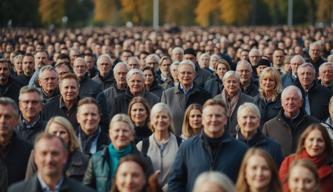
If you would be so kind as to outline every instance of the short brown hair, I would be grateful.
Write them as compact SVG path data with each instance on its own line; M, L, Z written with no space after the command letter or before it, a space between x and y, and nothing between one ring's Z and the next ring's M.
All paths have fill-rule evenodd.
M64 75L60 77L59 86L61 86L62 82L66 79L73 79L77 82L78 88L80 85L79 80L77 76L75 74L71 73L68 73L64 74Z
M222 101L214 99L208 99L204 104L202 110L204 111L206 107L211 106L217 106L215 105L222 107L224 109L223 113L226 117L227 115L226 111L226 107L225 105Z
M37 135L34 142L34 146L36 146L39 141L43 139L47 140L51 140L56 139L60 141L63 147L64 151L68 152L68 147L61 138L55 135L53 135L49 133L45 132L41 132L41 133Z
M83 105L87 104L91 104L95 105L98 109L98 113L101 114L101 110L99 105L95 98L91 97L86 97L84 98L79 101L77 105L77 109L78 109Z

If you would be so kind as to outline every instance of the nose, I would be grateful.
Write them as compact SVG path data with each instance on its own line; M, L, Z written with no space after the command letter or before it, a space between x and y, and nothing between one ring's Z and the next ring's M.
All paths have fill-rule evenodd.
M297 183L297 187L300 191L300 189L305 189L305 181L300 181Z

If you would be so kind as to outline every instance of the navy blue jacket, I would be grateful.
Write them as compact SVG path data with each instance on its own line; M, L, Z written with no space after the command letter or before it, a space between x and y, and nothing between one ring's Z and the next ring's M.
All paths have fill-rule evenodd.
M181 144L176 156L171 172L169 176L168 189L169 192L179 192L192 191L195 180L201 173L206 171L213 170L222 172L235 182L237 178L239 169L244 155L248 147L243 143L233 138L226 132L225 132L221 139L221 142L216 153L216 156L214 160L212 154L211 149L203 133L193 137L186 141Z

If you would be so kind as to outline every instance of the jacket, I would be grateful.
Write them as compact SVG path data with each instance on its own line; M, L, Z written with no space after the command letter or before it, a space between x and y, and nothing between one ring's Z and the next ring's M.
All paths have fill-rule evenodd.
M86 74L80 81L80 88L79 92L80 98L89 97L91 97L96 98L99 93L103 91L102 86L101 84L93 80L88 77L88 74Z
M233 137L236 133L236 127L238 123L237 122L237 111L239 106L246 102L254 103L254 98L241 92L239 96L239 98L235 108L232 113L230 117L228 117L228 122L226 126L227 128L227 130ZM219 100L222 101L222 94L220 93L214 97L215 100Z
M273 139L269 138L262 134L262 132L258 129L256 134L251 138L248 140L244 139L239 130L236 136L236 139L246 144L249 148L253 147L262 149L269 153L275 162L277 168L279 167L283 159L283 156L280 144L279 144L275 141Z
M212 97L213 97L221 93L223 89L224 88L223 83L221 79L220 80L216 74L214 77L205 82L204 87L204 89L210 93Z
M241 88L243 93L245 93L245 94L250 96L253 97L257 96L259 92L258 89L258 80L254 78L251 78L250 82L248 86L244 88Z
M182 125L186 108L191 104L196 103L202 105L211 97L209 93L203 89L198 87L196 84L193 84L193 88L186 95L180 90L180 86L170 88L164 91L162 95L161 102L162 102L168 105L171 111L173 116L173 120L175 128L175 133L178 137L179 136L181 135Z
M188 192L192 191L193 186L196 179L201 173L206 171L213 170L217 171L222 172L228 176L231 180L236 181L241 162L246 151L248 147L243 143L231 137L226 131L221 138L221 142L216 153L215 160L212 154L211 149L205 137L203 132L200 134L193 137L186 141L181 144L172 167L168 182L168 192Z
M102 85L102 89L104 90L112 86L112 84L113 86L115 81L114 79L113 72L110 70L109 74L104 78L102 78L99 74L99 73L94 77L91 79Z
M112 186L112 182L113 178L111 176L110 158L110 154L108 150L108 147L105 147L104 149L94 154L91 158L88 164L88 168L87 169L83 180L83 184L90 186L92 188L96 189L97 192L109 192ZM136 155L143 159L147 169L145 172L147 175L147 177L153 173L152 165L151 162L150 158L142 154L134 147L131 153L131 154Z
M9 77L7 85L3 86L2 87L4 88L0 89L0 97L8 97L14 100L14 101L18 102L19 94L20 90L22 86L22 85L13 78Z
M174 134L170 133L170 136L168 141L162 150L154 137L154 134L149 137L149 146L147 152L147 156L151 159L154 171L160 170L159 181L159 182L164 189L166 186L168 177L170 173L171 167L175 159L176 154L178 150L178 145L176 137ZM142 152L142 141L140 141L137 145L138 150Z
M37 176L35 176L30 179L25 181L22 181L13 185L9 188L8 192L43 192L42 188ZM60 192L93 192L96 191L83 185L79 182L75 180L65 177L64 178L64 179L60 189Z
M293 120L292 121L287 119L284 115L284 113L283 109L282 109L277 116L265 123L263 127L263 134L271 138L280 144L282 149L283 155L286 156L290 154L295 152L298 140L298 139L302 133L310 124L315 123L319 123L319 121L311 116L307 115L304 111L300 111L299 115Z
M64 171L67 178L68 177L74 179L81 182L83 178L85 172L88 165L88 156L84 154L78 149L69 154L69 159L67 160L67 164ZM29 160L27 167L27 170L25 176L25 180L32 178L37 171L37 167L35 163L34 162L34 154L33 156L34 151L32 151Z
M34 144L35 137L41 132L43 132L45 128L47 122L42 119L40 115L39 114L39 119L35 122L32 123L32 125L27 125L23 119L23 118L21 115L20 121L16 128L14 129L19 137L21 138L32 145Z
M275 117L281 110L282 109L280 95L277 97L275 101L270 101L268 102L266 101L258 95L255 97L254 98L254 102L258 107L260 111L261 117L261 123L262 125L269 120Z

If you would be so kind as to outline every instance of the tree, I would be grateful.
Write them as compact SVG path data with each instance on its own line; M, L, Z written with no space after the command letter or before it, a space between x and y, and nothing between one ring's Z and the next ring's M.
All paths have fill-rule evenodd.
M63 0L40 0L39 5L39 15L40 13L42 23L49 24L60 24L64 15L65 1Z
M219 9L217 5L219 5L219 1L221 0L199 0L199 1L195 9L196 19L197 23L202 26L207 26L211 24L210 18L212 17L213 12L218 12Z
M191 25L195 24L195 14L193 11L195 8L197 4L197 0L165 0L165 5L166 3L165 10L165 14L164 18L165 22L172 24L183 25Z
M327 23L333 22L333 1L331 0L318 0L318 5L316 13L317 19L324 22Z
M94 0L95 10L94 17L94 21L98 23L105 23L119 25L123 23L121 19L120 14L121 5L120 0Z

